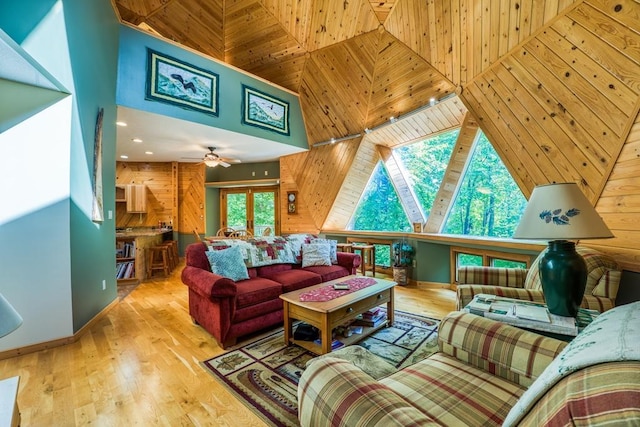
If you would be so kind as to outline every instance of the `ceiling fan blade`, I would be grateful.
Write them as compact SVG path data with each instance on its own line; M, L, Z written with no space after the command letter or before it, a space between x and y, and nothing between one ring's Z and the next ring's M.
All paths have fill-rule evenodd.
M224 161L220 160L218 160L218 164L226 168L231 166L230 164Z

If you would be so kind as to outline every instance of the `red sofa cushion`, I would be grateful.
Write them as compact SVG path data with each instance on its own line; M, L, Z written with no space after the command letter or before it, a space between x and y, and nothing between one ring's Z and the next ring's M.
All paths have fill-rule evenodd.
M319 275L310 271L299 269L290 269L268 275L268 278L274 281L282 284L282 293L286 293L306 287L322 283L322 277Z
M292 270L292 264L284 264L276 264L265 266L257 267L256 270L258 276L263 277L269 277L274 274L284 271Z
M303 268L303 270L312 272L318 274L322 277L322 282L326 282L332 280L344 277L350 275L349 269L339 265L332 265L330 266L311 266Z
M237 292L236 296L237 300L236 307L241 308L280 298L278 297L282 292L282 285L266 278L257 277L246 280L236 282Z

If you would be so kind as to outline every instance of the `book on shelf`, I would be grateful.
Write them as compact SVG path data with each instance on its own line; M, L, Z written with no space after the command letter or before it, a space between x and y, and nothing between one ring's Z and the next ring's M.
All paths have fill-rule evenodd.
M381 311L380 307L375 307L362 313L362 318L367 319L372 319L380 315L380 311Z
M331 348L333 350L335 350L345 345L343 343L335 338L333 341L332 339ZM314 343L320 346L321 346L321 339L317 338L319 339L314 340Z
M386 314L382 312L371 318L364 318L364 316L360 315L356 317L353 323L354 326L359 326L376 327L382 324L387 321Z

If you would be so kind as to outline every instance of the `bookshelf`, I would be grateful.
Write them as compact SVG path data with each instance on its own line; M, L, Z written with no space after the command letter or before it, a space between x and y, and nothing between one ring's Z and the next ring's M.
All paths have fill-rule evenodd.
M136 258L137 252L136 237L126 237L124 238L116 238L116 278L118 283L136 283L139 281L136 275Z

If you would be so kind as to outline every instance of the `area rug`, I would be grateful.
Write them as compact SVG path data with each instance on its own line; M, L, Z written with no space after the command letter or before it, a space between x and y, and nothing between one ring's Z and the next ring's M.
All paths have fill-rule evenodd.
M229 351L224 354L202 362L205 369L230 390L248 407L258 415L268 424L274 426L297 426L297 384L308 360L316 356L312 353L296 345L284 346L283 329L279 329L251 342ZM437 328L440 321L399 311L395 311L394 325L377 331L357 344L386 360L398 369L425 358L437 350Z

